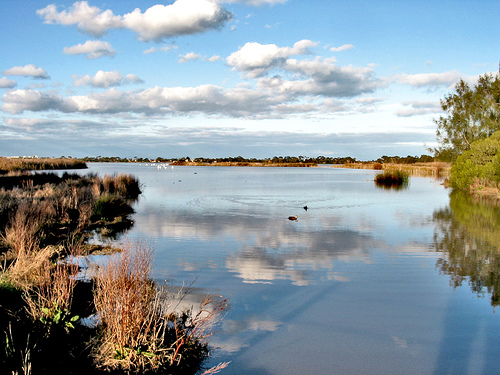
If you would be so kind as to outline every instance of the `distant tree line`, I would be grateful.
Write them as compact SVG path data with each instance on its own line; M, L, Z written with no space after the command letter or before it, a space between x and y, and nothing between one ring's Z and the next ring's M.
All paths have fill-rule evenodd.
M190 162L210 164L219 163L235 162L242 163L267 163L271 164L300 163L333 164L342 164L370 162L387 163L408 164L426 162L431 162L435 159L430 155L412 156L409 155L405 157L399 156L383 156L375 160L363 161L359 161L355 158L351 157L328 157L324 156L310 157L299 155L301 156L275 156L271 158L265 158L261 159L255 158L245 158L241 156L220 158L207 158L203 157L191 158L189 156L177 158L165 158L161 157L151 158L138 158L137 156L132 158L108 157L99 156L95 157L86 157L82 159L86 162L139 162L143 163L148 162L160 162L164 163L173 162Z
M105 156L101 156L91 157L87 156L82 159L86 162L109 162L113 163L120 162L127 162L125 163L134 162L149 162L154 161L154 159L144 158L139 158L136 156L133 158L110 157Z

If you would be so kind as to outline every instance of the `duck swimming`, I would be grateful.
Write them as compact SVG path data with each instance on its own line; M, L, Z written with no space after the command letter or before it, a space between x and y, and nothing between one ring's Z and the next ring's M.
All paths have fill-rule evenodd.
M298 215L294 215L296 216L289 216L288 219L291 220L297 221L298 217Z

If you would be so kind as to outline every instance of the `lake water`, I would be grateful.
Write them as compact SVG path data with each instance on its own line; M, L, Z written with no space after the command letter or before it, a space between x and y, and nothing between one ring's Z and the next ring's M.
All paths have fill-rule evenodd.
M496 208L487 215L493 223L483 238L480 233L482 225L466 203L450 203L450 193L438 181L427 178L411 178L409 188L397 191L377 188L373 181L375 171L340 169L327 167L311 168L159 167L152 165L90 163L88 171L100 174L127 173L135 175L143 185L145 191L135 206L134 225L125 236L148 241L156 250L154 278L176 287L193 283L192 301L208 293L228 298L230 307L210 341L216 349L209 364L232 361L222 374L496 374L500 373L500 315L495 313L496 290L500 277L493 264L500 265L495 244L495 221L500 217ZM474 221L477 229L468 231L462 224ZM287 220L291 215L298 215L297 221Z

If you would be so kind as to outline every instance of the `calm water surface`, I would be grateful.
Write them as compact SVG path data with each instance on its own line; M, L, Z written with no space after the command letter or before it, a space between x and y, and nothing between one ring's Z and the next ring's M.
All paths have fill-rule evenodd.
M142 164L89 164L90 171L98 173L130 173L136 175L144 186L144 192L135 207L134 225L126 237L146 239L156 248L154 276L157 281L167 280L172 286L193 285L192 301L207 293L220 295L231 301L227 313L210 342L217 347L210 364L232 361L223 374L500 374L500 314L495 314L497 278L492 263L500 264L494 244L498 227L489 228L491 236L480 239L471 231L467 232L459 222L477 222L465 202L450 202L449 192L436 181L426 178L411 178L408 189L398 191L376 188L373 182L375 171L320 168L159 167ZM497 210L487 217L498 222ZM298 215L298 221L287 220L290 215ZM478 223L475 231L482 231L484 224Z

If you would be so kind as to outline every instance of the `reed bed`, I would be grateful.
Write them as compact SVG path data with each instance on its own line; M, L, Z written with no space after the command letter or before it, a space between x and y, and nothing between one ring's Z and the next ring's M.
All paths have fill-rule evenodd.
M354 163L335 165L331 167L338 168L363 169L391 171L401 171L407 173L411 176L420 177L446 178L450 176L451 164L442 162L431 162L429 163L399 164L393 163Z
M0 174L2 174L13 171L47 170L74 169L83 169L88 168L84 160L68 158L16 158L0 157Z

